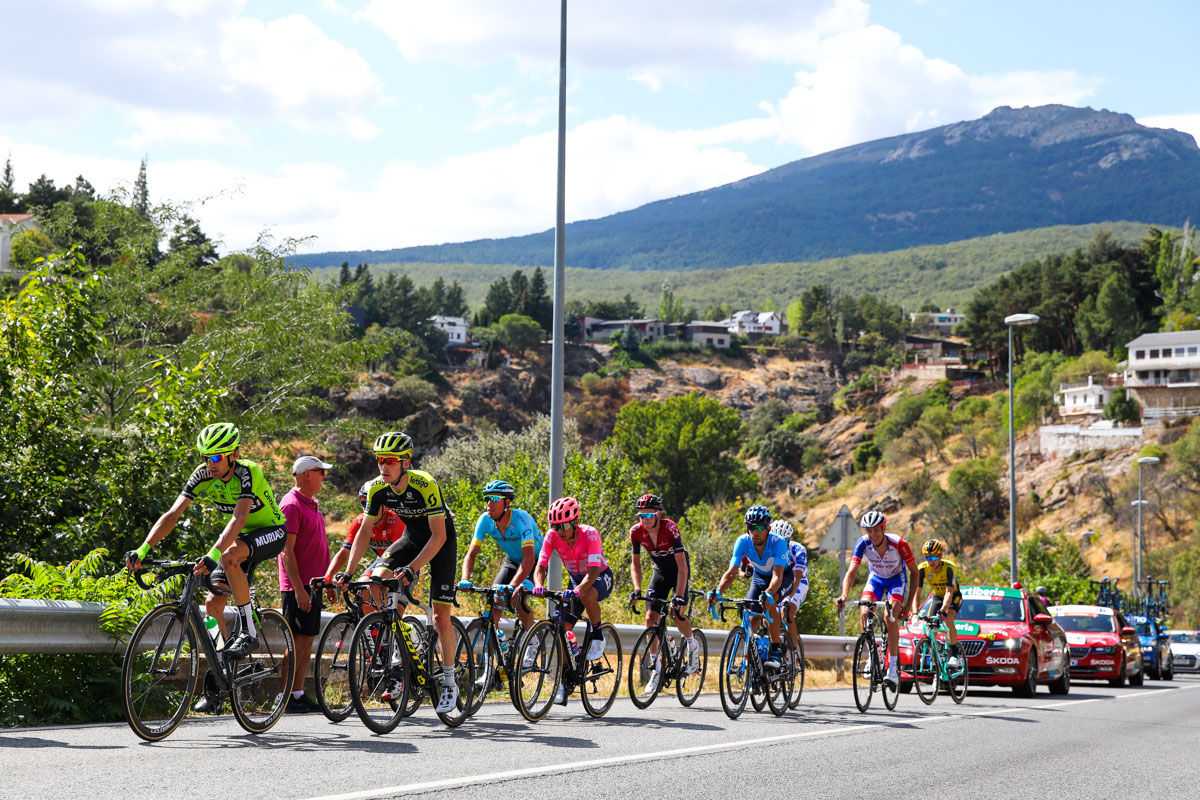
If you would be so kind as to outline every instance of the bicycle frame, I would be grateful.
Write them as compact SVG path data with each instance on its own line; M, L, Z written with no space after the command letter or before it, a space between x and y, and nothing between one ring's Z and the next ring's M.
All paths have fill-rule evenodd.
M645 597L641 599L646 609L653 611L659 615L658 621L649 628L657 632L660 644L659 657L663 659L663 678L667 680L676 680L682 677L687 662L685 652L682 648L673 656L670 647L661 647L668 642L667 621L672 604L660 599ZM704 596L703 592L690 589L686 618L691 619L695 599ZM636 598L628 604L635 613L641 613L637 607L638 599Z

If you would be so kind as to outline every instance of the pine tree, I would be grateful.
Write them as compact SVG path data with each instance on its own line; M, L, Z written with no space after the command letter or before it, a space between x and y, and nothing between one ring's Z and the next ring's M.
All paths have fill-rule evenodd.
M526 314L532 318L550 335L553 322L553 304L549 294L544 272L540 267L536 267L530 280L526 302Z
M465 299L465 293L463 287L456 279L447 290L444 302L442 313L448 316L456 316L465 318L468 314L468 306Z
M0 176L0 213L15 213L19 210L20 202L14 187L14 177L11 160L11 154L9 154L3 172Z
M339 275L339 286L345 286L353 281L353 278L350 270L348 261L343 261L340 268Z
M147 176L147 161L144 157L140 164L138 175L133 190L133 209L144 219L149 219L150 215L150 206L148 193Z
M527 301L529 290L529 280L520 269L514 271L510 279L510 288L512 299L511 309L508 313L528 315L527 305Z

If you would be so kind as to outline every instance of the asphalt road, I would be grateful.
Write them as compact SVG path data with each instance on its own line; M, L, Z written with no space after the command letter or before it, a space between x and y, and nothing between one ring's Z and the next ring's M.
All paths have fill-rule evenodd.
M877 696L868 714L858 713L849 690L807 691L798 709L780 718L748 709L738 721L728 720L715 696L703 696L692 709L683 709L673 697L661 697L645 712L620 699L604 720L588 719L577 699L537 724L525 723L509 705L490 705L456 731L445 728L427 706L387 736L372 735L353 717L335 726L319 715L288 716L264 736L248 736L231 717L187 721L163 743L144 744L124 724L12 731L0 734L0 796L25 800L114 797L163 799L209 797L289 799L447 796L495 800L499 793L522 798L735 797L909 797L998 798L1133 793L1172 798L1195 792L1195 754L1200 753L1200 679L1188 678L1118 689L1102 684L1074 684L1070 696L1017 699L1010 691L975 689L960 707L944 696L928 707L913 694L902 695L896 712L886 712Z

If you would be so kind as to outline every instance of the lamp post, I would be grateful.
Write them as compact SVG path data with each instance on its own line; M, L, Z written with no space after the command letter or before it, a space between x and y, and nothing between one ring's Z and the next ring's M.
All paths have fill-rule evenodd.
M1013 328L1017 326L1028 326L1038 322L1040 318L1036 314L1018 313L1006 317L1004 321L1008 329L1008 394L1009 416L1009 472L1010 484L1009 523L1011 582L1015 584L1018 578L1016 522L1015 473L1014 403L1013 392Z
M1089 541L1095 534L1095 530L1086 530L1078 533L1080 537L1080 549L1081 553L1085 552L1089 543Z
M1140 593L1142 541L1142 507L1149 502L1142 499L1142 466L1160 463L1160 458L1151 456L1137 458L1138 472L1138 499L1134 504L1137 508L1134 557L1133 561L1134 575L1134 593Z

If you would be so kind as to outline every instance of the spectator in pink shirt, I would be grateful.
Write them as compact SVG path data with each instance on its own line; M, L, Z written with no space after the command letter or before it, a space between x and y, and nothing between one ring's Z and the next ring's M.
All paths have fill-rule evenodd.
M302 456L294 462L293 471L295 486L281 499L280 508L285 517L287 537L284 551L278 556L282 612L294 635L296 667L292 691L287 707L289 713L320 712L320 707L303 693L314 639L320 633L321 611L320 593L311 598L307 584L313 577L323 577L330 562L329 545L324 518L319 509L315 497L332 465L312 456Z

